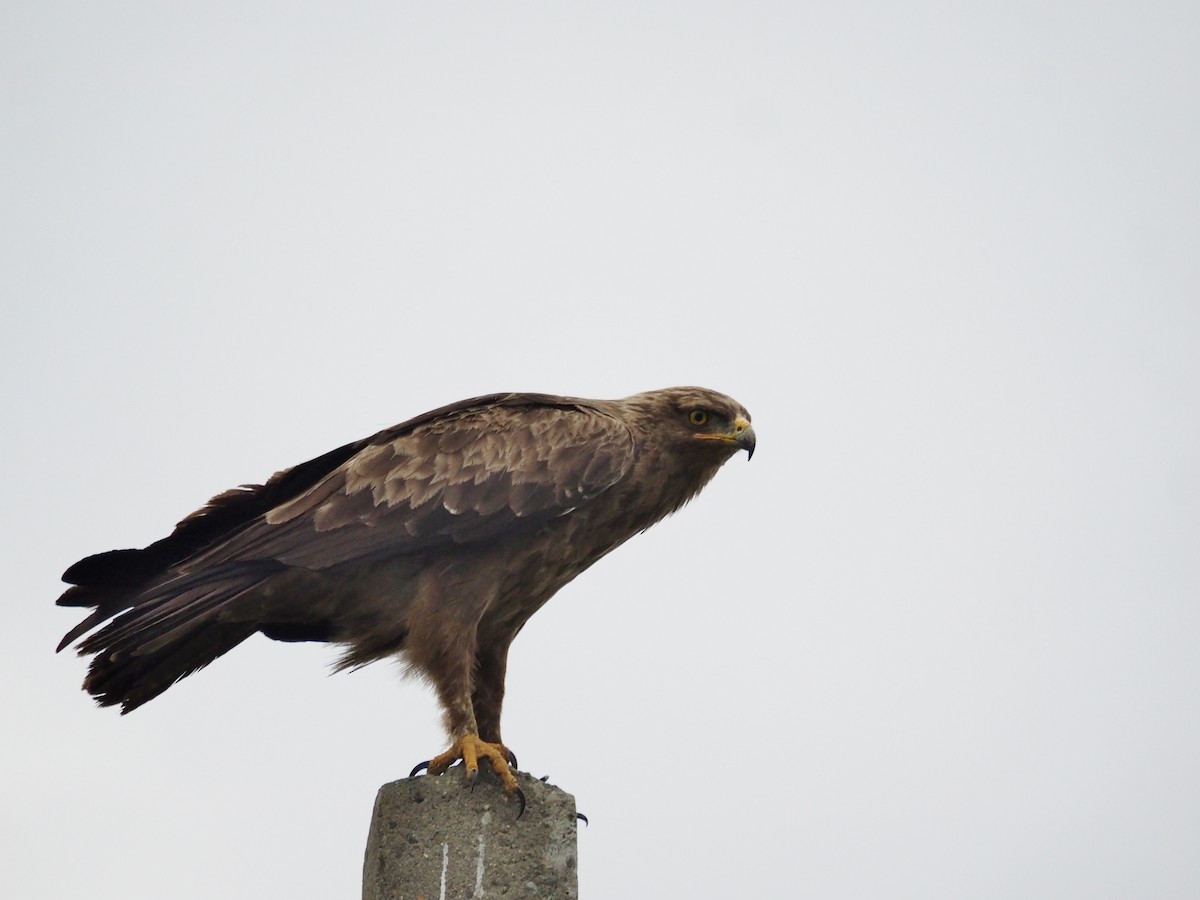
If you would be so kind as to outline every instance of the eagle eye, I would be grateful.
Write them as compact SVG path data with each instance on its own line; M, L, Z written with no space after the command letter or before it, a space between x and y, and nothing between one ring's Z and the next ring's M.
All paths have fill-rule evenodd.
M693 409L689 414L689 420L692 425L697 427L705 425L708 421L709 415L707 411L703 409Z

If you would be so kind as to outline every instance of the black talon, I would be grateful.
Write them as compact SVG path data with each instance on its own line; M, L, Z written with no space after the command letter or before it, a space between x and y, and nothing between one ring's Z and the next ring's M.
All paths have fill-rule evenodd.
M520 803L520 809L516 818L519 820L525 811L526 805L526 800L523 791L517 786L515 793Z
M519 768L516 755L511 750L506 748L507 752L507 760L512 769L516 770Z
M410 773L409 777L412 778L422 771L428 769L428 768L432 760L426 760L416 765Z
M546 776L542 776L539 780L544 783L548 783L549 776L547 774Z
M587 817L584 814L576 812L576 816L577 820L581 820L585 823L585 827L589 826L589 822Z

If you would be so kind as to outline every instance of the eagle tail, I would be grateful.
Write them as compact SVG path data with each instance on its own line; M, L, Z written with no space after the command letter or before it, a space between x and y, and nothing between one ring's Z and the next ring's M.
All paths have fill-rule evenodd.
M236 612L237 601L259 588L275 569L262 563L236 563L191 575L169 574L133 590L107 586L78 585L68 590L59 601L60 605L94 607L94 611L62 639L59 650L105 621L113 619L79 644L79 655L95 654L83 686L103 707L120 704L125 714L164 692L176 682L207 665L258 631L261 623Z
M63 580L72 585L57 600L56 605L67 607L91 607L94 611L65 635L56 648L57 653L82 635L134 605L140 588L162 573L162 566L155 567L155 562L145 550L126 549L105 552L87 557L72 565L63 575Z

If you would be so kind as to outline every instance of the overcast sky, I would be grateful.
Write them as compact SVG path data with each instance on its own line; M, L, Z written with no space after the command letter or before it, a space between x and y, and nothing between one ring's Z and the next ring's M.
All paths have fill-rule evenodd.
M96 707L80 689L85 661L52 648L80 616L54 606L61 571L87 553L151 543L209 497L446 402L500 389L615 397L682 382L722 389L751 410L760 441L753 463L734 459L697 501L573 582L533 619L513 648L504 733L526 769L569 790L592 823L579 837L583 897L1017 898L1196 898L1200 882L1200 8L1193 2L907 3L66 3L41 0L0 5L0 267L6 629L0 681L0 893L11 898L354 898L375 790L444 747L433 696L386 664L331 677L332 648L253 639L127 718Z

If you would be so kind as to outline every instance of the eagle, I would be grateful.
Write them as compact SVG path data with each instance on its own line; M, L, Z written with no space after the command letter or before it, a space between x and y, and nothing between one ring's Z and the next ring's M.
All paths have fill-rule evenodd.
M450 748L417 767L437 776L459 761L472 782L485 759L510 795L520 793L513 772L517 758L503 742L500 722L509 647L528 619L562 587L619 545L685 505L739 449L752 456L756 439L747 410L726 395L700 387L672 387L611 401L527 393L492 394L447 405L277 473L262 485L246 485L221 493L179 523L172 533L142 549L118 549L86 557L66 570L59 606L88 608L92 612L62 638L58 651L80 638L78 653L93 656L83 686L101 706L120 705L122 714L134 710L259 632L274 641L327 641L344 649L336 670L396 656L433 686L442 709Z

